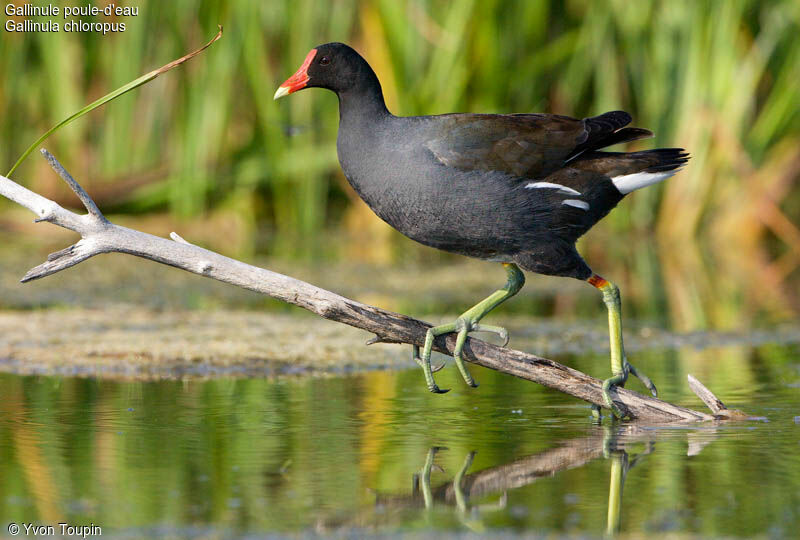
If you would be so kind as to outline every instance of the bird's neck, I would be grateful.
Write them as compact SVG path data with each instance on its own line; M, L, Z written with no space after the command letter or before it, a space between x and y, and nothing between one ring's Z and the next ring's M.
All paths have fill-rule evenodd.
M338 92L340 117L340 125L367 125L391 116L386 107L381 87L374 72L367 66L368 72L362 74L364 81L360 84L355 84L346 90Z

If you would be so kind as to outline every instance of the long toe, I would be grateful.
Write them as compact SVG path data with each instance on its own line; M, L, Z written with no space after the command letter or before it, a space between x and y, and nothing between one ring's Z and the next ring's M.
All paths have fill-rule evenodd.
M624 372L605 380L603 383L602 391L605 404L612 412L616 418L620 419L624 418L626 414L614 401L611 395L611 390L623 384L627 378L627 374Z
M470 332L487 332L496 334L503 340L502 347L507 346L509 341L509 336L508 332L505 328L497 326L478 324L473 324Z
M658 392L656 386L648 376L641 372L637 369L631 364L626 361L626 366L629 372L634 376L640 380L645 387L649 390L653 397L658 397Z
M478 386L464 364L462 357L463 348L467 338L468 333L471 331L475 331L479 325L470 323L469 321L465 321L461 329L458 334L454 351L454 361L463 379L468 386L475 388ZM463 319L458 320L463 322Z
M445 393L450 390L443 390L438 387L433 377L433 373L444 367L444 363L438 369L432 369L431 362L431 357L433 342L436 335L452 331L451 325L443 325L438 327L430 328L427 333L424 347L420 358L418 346L413 346L412 353L414 359L421 365L429 391L436 393Z

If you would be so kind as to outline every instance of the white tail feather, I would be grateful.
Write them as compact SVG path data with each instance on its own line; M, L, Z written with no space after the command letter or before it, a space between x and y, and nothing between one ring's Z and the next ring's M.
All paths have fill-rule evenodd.
M669 171L653 172L643 172L613 177L612 181L616 187L623 195L642 188L659 182L674 175L679 169Z

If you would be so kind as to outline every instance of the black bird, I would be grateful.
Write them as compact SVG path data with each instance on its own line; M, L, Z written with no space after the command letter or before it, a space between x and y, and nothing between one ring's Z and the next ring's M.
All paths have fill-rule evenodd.
M630 192L673 176L689 159L683 149L673 148L626 153L598 151L607 146L653 136L647 129L624 127L633 120L627 112L614 111L584 120L553 114L452 114L398 118L387 110L378 78L367 62L355 51L343 43L328 43L310 50L299 70L276 90L275 99L305 88L318 87L332 90L339 98L340 121L337 144L339 161L350 184L377 215L404 235L425 245L476 258L502 263L508 275L507 285L461 315L456 321L429 329L421 357L415 345L412 356L422 366L429 391L443 394L433 379L430 358L434 336L458 332L454 359L467 385L477 386L462 362L461 351L469 331L487 331L499 334L507 343L507 330L478 323L489 311L518 292L526 280L520 268L531 272L586 280L602 292L609 314L612 377L604 381L604 400L617 417L623 414L610 398L610 387L624 385L629 372L640 379L656 396L655 385L626 361L622 342L619 289L593 272L575 249L575 241L601 219Z

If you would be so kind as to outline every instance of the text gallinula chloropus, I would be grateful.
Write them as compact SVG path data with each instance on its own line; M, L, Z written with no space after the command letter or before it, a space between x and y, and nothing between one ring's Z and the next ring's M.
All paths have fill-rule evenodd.
M378 216L412 240L440 249L503 264L508 276L507 285L461 315L456 321L429 329L421 357L415 345L414 358L422 366L429 391L441 393L432 376L430 357L434 336L458 332L454 359L467 385L477 386L463 364L460 354L469 331L488 331L509 339L504 328L479 324L480 320L495 307L517 293L525 282L520 268L542 274L571 277L587 281L602 292L609 315L612 377L603 382L605 403L618 416L623 415L608 393L614 385L624 385L629 372L638 378L656 395L655 385L626 361L623 347L619 288L592 272L575 248L575 242L629 193L673 175L689 159L683 149L674 148L625 153L599 152L607 146L652 136L649 130L625 127L632 119L625 111L614 111L583 120L552 114L453 114L400 118L387 111L378 78L365 60L348 45L333 42L311 49L299 70L278 88L275 99L308 87L331 89L339 98L340 121L337 144L339 161L350 184Z

